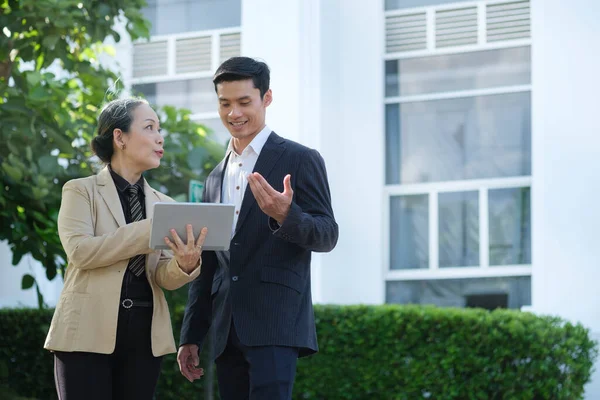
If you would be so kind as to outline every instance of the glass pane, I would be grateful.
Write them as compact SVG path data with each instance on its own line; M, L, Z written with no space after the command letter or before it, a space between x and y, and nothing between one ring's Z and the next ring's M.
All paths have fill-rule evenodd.
M438 216L439 224L439 267L456 267L475 266L479 265L479 204L477 191L470 192L440 193L438 197L439 212Z
M429 228L428 195L411 195L409 196L395 196L390 198L390 269L424 269L429 267Z
M405 281L387 281L386 286L386 302L404 304L430 304L447 307L458 307L475 306L482 307L489 304L506 308L517 309L527 305L531 305L531 277L499 277L497 278L482 278Z
M489 265L508 265L531 264L531 225L530 202L530 188L491 189L488 194L489 204Z
M143 15L151 22L151 35L163 35L217 29L241 26L241 0L222 0L216 1L194 0L148 0L148 6L142 10Z
M400 108L395 104L390 104L385 106L386 130L386 174L386 183L400 183L400 174L401 152L397 151L400 149L400 135L398 134L400 131Z
M131 92L132 96L139 96L144 98L152 105L156 105L156 84L150 83L151 84L146 84L132 85Z
M186 80L137 85L133 85L132 90L133 94L141 93L151 104L159 106L168 105L191 110L193 113L218 112L217 96L214 90L214 86L210 78L204 79Z
M387 184L398 184L520 176L527 176L531 174L531 103L529 92L398 104L398 112L386 111L386 156ZM391 110L394 105L388 105L387 110Z
M530 46L526 47L511 48L485 51L386 61L386 96L406 96L453 91L479 89L516 85L531 84L531 61Z
M453 3L461 0L385 0L385 10L408 9L406 8L420 7Z

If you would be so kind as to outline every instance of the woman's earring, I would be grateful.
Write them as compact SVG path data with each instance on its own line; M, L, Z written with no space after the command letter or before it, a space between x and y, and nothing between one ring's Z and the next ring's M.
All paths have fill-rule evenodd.
M123 150L125 150L125 146L126 147L124 143L121 148Z

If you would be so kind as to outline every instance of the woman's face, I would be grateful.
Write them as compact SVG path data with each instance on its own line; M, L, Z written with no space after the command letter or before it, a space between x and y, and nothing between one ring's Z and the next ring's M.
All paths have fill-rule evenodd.
M132 115L133 119L128 133L123 133L119 135L115 131L115 141L125 162L130 165L135 165L137 169L144 171L160 166L160 161L164 153L163 147L164 139L160 132L159 120L154 110L148 104L141 104L132 111Z

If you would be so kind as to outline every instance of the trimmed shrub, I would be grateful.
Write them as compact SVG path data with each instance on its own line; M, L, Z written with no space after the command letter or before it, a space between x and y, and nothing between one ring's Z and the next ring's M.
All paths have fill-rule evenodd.
M300 361L294 395L295 399L508 399L576 399L582 397L584 384L589 380L593 362L597 354L596 344L590 339L588 330L580 325L573 325L553 317L541 317L513 310L495 310L439 308L434 307L385 305L377 306L319 307L316 315L320 350L317 356Z
M492 311L414 306L385 305L381 306L315 306L320 350L319 354L299 360L293 399L333 400L338 399L511 399L582 399L584 385L588 382L597 353L596 343L591 340L587 329L554 317L543 317L511 310ZM18 309L0 309L0 398L55 399L52 355L41 348L54 310ZM179 373L174 355L165 357L157 394L157 399L202 399L207 379L192 384L186 381ZM179 309L174 316L177 337L182 316Z

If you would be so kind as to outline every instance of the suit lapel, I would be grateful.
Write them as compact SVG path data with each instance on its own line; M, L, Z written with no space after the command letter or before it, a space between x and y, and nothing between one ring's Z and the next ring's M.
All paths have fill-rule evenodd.
M273 168L281 156L285 149L283 144L284 140L273 132L272 132L262 149L252 172L258 172L266 179ZM238 233L251 208L256 204L256 201L249 184L248 184L245 191L239 216L236 227L234 236Z
M145 179L144 180L145 211L147 219L152 218L153 214L154 204L160 201L158 195L154 189L149 185ZM151 269L154 270L159 260L161 252L160 250L148 254L146 260L146 264L147 270Z
M228 154L215 168L213 174L213 178L207 181L208 186L206 192L210 198L206 199L202 199L203 202L221 203L222 195L222 188L225 170L229 156Z
M160 199L157 194L155 190L149 185L144 178L144 188L145 206L146 218L152 218L153 214L154 204L160 201Z
M119 227L126 225L125 217L123 211L117 190L117 189L111 176L108 167L106 167L100 171L97 176L97 182L99 187L98 191L105 202L108 208L115 219Z

